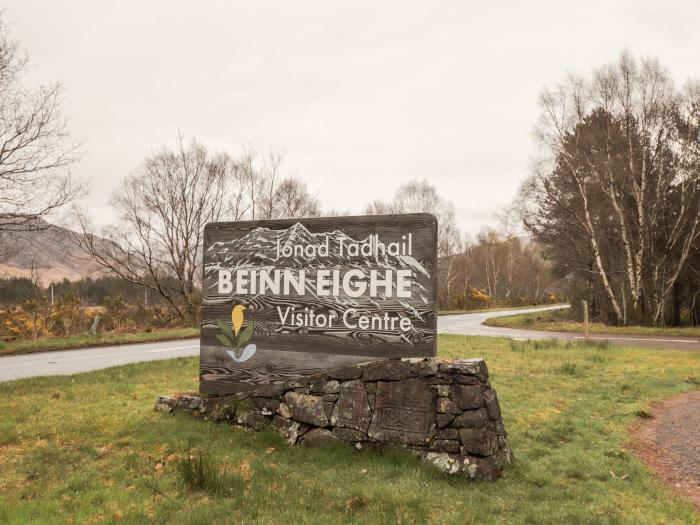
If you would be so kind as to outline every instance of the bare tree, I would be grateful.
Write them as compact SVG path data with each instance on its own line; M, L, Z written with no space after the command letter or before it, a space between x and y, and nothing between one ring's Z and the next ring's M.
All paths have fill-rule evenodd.
M275 205L274 210L274 216L282 218L291 218L314 217L321 215L319 202L317 197L309 192L306 183L296 178L289 177L282 181L276 189L274 196Z
M238 179L243 171L226 156L211 156L205 147L195 141L186 146L181 136L175 148L164 148L148 157L137 171L125 179L113 196L112 203L119 216L119 225L102 230L99 237L90 233L90 225L85 217L81 217L81 233L76 240L79 246L106 270L119 276L129 282L139 284L161 295L183 319L196 320L201 267L203 230L206 223L219 220L239 196L240 185ZM241 208L237 207L237 214L241 215ZM232 195L229 188L235 188Z
M441 275L439 293L443 296L449 297L452 292L452 287L455 281L454 264L454 257L461 249L461 235L457 222L453 203L443 198L437 193L436 189L425 180L421 181L416 180L401 185L397 190L392 201L387 203L380 200L372 201L366 208L366 214L413 213L431 213L436 216L438 223L438 243L439 271Z
M285 217L306 217L320 214L318 200L300 180L291 177L283 178L280 171L282 157L274 152L262 158L249 148L239 160L227 154L212 154L201 144L193 140L187 145L181 135L175 148L164 148L148 157L136 172L127 178L113 196L112 203L120 219L119 223L94 235L86 215L79 215L80 233L75 240L79 247L88 254L106 271L160 294L184 320L195 320L199 303L203 230L206 223L223 220L266 219Z
M62 88L59 82L30 89L23 85L22 80L28 68L27 55L19 49L18 43L11 39L4 23L0 18L0 231L25 231L44 228L49 225L39 219L55 212L80 196L84 190L84 183L71 175L70 168L78 161L78 145L70 140L66 127L66 122L61 112Z

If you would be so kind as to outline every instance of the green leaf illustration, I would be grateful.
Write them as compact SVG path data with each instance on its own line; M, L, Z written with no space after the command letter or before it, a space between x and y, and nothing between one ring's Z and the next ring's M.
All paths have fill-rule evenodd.
M251 339L253 335L254 327L254 322L252 319L250 322L240 334L239 339L239 345L243 345Z
M232 347L234 346L232 341L228 339L225 335L219 334L216 337L218 341L222 343L224 346L228 347Z
M231 327L225 322L221 320L217 321L219 327L222 331L228 338L229 340L233 341L235 338ZM232 343L230 343L231 347Z

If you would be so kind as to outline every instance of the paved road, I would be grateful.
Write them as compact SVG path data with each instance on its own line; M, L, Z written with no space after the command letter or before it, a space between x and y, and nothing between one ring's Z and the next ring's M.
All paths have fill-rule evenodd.
M199 339L194 339L153 343L111 346L0 357L0 382L36 376L72 374L136 362L167 359L176 357L195 356L199 354ZM580 334L555 332L520 330L485 326L481 324L488 318L561 308L561 306L541 308L495 311L444 316L438 317L438 329L439 333L507 337L518 339L540 339L555 338L565 340L583 339ZM616 344L661 348L672 348L688 350L700 350L700 338L685 338L642 336L625 336L598 334L591 334L594 339L609 340Z
M13 356L0 357L0 382L29 377L51 375L65 375L94 370L143 361L150 361L199 355L199 338L155 343L108 346L72 350L45 352Z
M486 326L482 324L486 319L510 315L565 308L569 306L553 306L549 307L517 310L494 311L443 316L438 317L438 333L507 337L519 340L538 339L580 340L585 339L581 333L526 330ZM700 351L700 337L692 337L630 335L591 333L591 340L607 340L613 344L643 347Z

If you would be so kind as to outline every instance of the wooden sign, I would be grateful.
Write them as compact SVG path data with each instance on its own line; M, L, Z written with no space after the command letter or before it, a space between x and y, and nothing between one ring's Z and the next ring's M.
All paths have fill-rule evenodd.
M264 384L284 382L348 364L390 357L415 357L434 356L436 351L436 307L437 221L431 214L394 215L212 223L205 227L200 374L200 391L209 395L247 391Z

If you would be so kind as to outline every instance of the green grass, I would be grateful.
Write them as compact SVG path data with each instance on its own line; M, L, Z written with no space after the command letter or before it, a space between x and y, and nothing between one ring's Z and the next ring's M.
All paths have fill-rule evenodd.
M0 344L0 355L22 354L49 351L80 348L84 347L101 346L136 343L150 342L198 337L200 332L198 328L175 328L171 329L162 329L145 332L114 334L107 334L95 336L84 334L67 337L32 340L19 340Z
M440 336L439 346L442 357L485 356L498 392L515 459L498 482L470 482L462 478L448 478L398 449L377 455L340 445L325 449L289 448L280 437L197 420L185 414L173 415L152 411L155 395L197 389L198 359L190 358L137 364L67 377L39 378L0 384L3 406L0 421L0 523L168 523L189 524L230 523L505 523L574 523L687 524L700 522L690 505L653 477L629 449L627 429L654 400L697 388L700 353L581 345L514 343L504 339ZM199 475L183 473L183 456L207 449L200 468L202 483L192 481Z
M489 326L538 330L582 333L584 330L583 323L573 320L571 309L565 309L513 315L488 319L483 323ZM661 327L639 326L610 326L600 323L590 323L590 331L594 333L614 334L658 335L673 336L700 337L700 327Z

